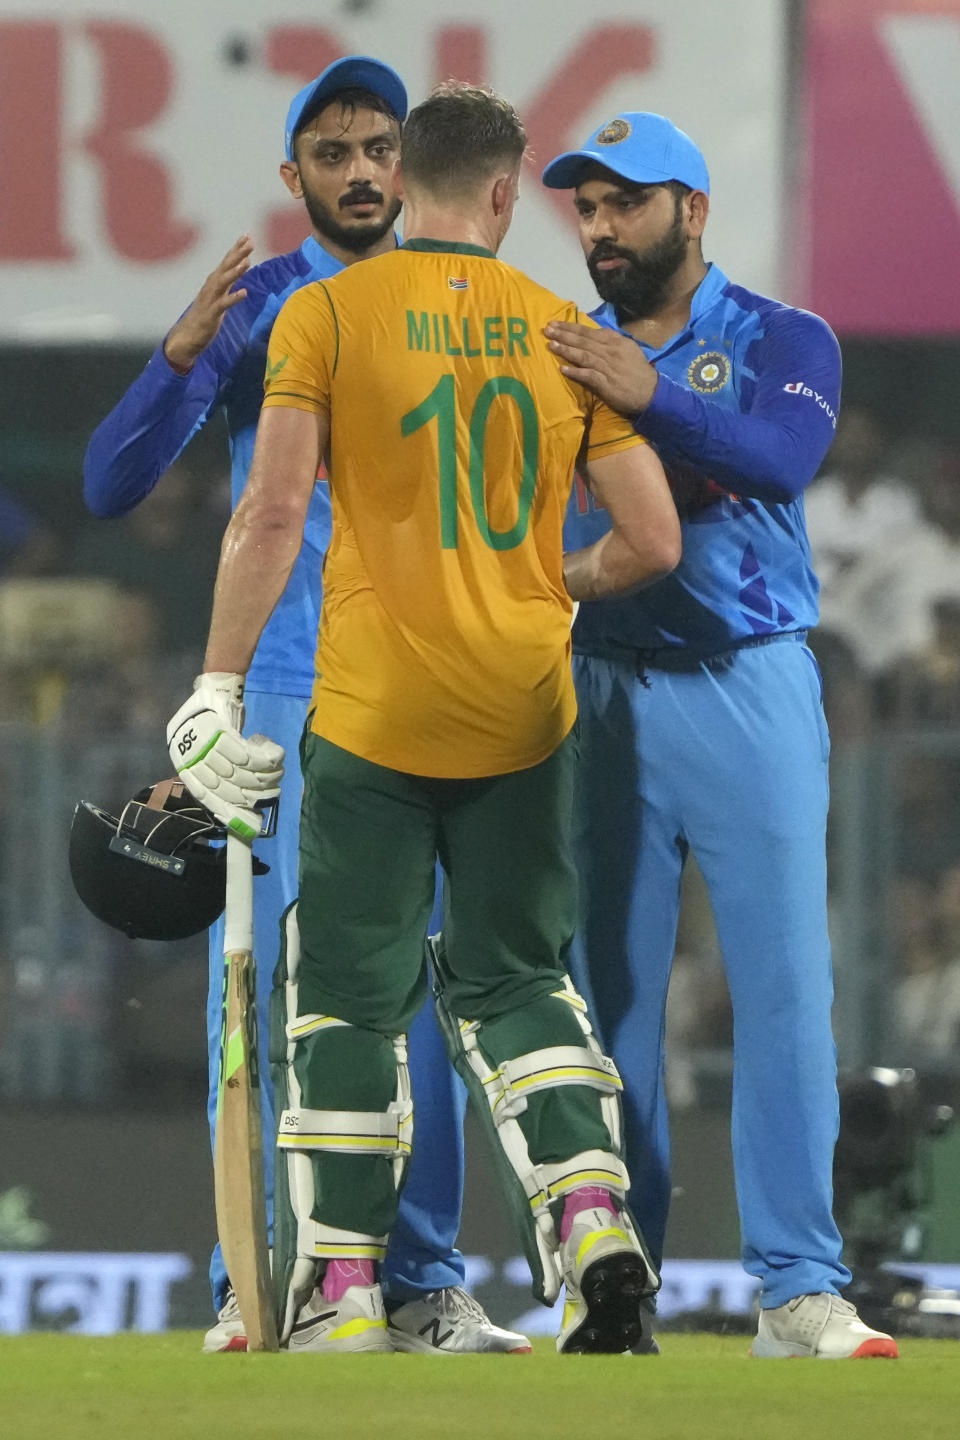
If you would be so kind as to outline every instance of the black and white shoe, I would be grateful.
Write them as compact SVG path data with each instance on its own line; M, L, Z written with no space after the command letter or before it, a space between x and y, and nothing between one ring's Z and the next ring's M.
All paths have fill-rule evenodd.
M561 1267L567 1291L557 1349L563 1353L629 1353L644 1340L642 1300L657 1286L645 1257L631 1229L606 1207L583 1209L574 1218L569 1235L560 1248Z

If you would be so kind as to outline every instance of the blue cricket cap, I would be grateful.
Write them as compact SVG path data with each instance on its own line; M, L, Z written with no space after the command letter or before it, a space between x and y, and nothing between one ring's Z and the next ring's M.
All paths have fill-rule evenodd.
M331 100L344 89L357 88L368 90L386 102L401 122L406 119L408 104L406 89L398 74L389 66L369 56L351 55L334 62L295 96L288 109L285 128L285 147L287 159L293 160L293 140L305 113L324 100Z
M709 175L702 153L689 137L664 116L649 112L624 112L602 126L591 135L582 149L561 154L546 166L541 180L549 188L566 189L578 186L586 163L593 162L603 166L622 178L637 184L660 184L673 180L709 194Z

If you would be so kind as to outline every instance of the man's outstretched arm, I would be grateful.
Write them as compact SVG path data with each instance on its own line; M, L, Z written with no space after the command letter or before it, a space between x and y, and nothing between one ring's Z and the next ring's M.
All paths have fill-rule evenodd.
M657 371L634 340L618 331L554 321L546 329L551 348L563 363L563 373L604 400L610 407L632 418L636 429L655 444L672 446L704 471L724 489L771 504L788 504L797 497L816 474L834 437L840 398L841 363L838 343L824 320L807 312L780 307L766 320L765 329L749 360L756 377L748 410L731 409L693 391Z
M101 518L125 515L144 499L212 413L245 348L255 307L246 304L247 290L236 287L247 269L253 244L244 236L227 253L120 401L96 428L88 444L83 467L83 493L88 508ZM243 307L224 324L225 318L239 306Z

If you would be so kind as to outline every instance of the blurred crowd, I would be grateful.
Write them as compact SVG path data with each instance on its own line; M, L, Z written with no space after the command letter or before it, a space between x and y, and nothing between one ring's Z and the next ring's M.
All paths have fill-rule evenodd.
M207 632L220 543L229 514L229 476L194 469L188 460L178 461L144 502L124 517L106 520L90 515L65 529L36 519L0 490L0 525L9 506L17 521L0 545L0 720L56 725L69 713L72 733L102 733L109 725L133 730L167 721L169 703L198 670Z
M875 772L887 776L892 838L892 884L874 901L882 910L893 958L889 1057L898 1063L955 1066L960 1058L960 563L960 448L942 439L914 437L889 445L881 416L849 405L841 415L836 441L805 502L814 567L821 580L821 623L812 642L823 670L825 702L835 748L872 746L885 762Z
M178 1106L206 1089L204 1021L207 965L205 936L174 946L129 941L89 916L71 891L65 854L73 804L84 797L116 813L137 790L169 772L163 739L166 724L201 666L221 537L229 514L229 475L179 461L147 499L126 517L104 521L65 505L65 523L38 518L0 489L0 1097L42 1103L102 1104L113 1097L137 1105Z
M823 471L804 497L813 564L821 580L822 623L811 641L822 671L835 757L860 753L881 758L887 789L876 805L891 853L883 894L874 897L891 962L884 972L894 1022L886 1030L884 1063L955 1066L960 1055L960 557L960 448L937 439L911 438L889 444L880 415L848 404ZM187 458L173 468L146 501L121 520L77 519L74 507L63 526L35 518L18 495L0 491L0 822L16 796L19 775L13 736L30 733L65 742L76 756L110 736L152 737L160 765L162 729L200 667L221 535L230 510L227 471ZM166 1064L167 1083L182 1090L193 1064L201 1066L202 946L184 956L148 955L90 922L85 941L97 959L58 973L66 1069L73 1074L77 1099L131 1082L115 1052L118 1033L128 1054L150 1054L141 993L149 992L149 1014L166 1013L172 992L197 996L197 1045L184 1045L178 1082ZM732 1037L728 1003L707 896L693 864L687 878L668 1014L670 1092L675 1105L696 1104L714 1068L722 1072ZM17 1090L15 1075L43 1043L44 933L29 924L11 932L9 903L0 935L0 987L9 1019L0 1029L0 1090ZM125 771L97 800L120 801L131 782ZM85 1060L83 1037L100 1036Z
M879 730L960 725L960 448L935 439L908 439L891 449L878 416L850 406L841 414L836 438L823 472L806 493L805 506L814 567L821 581L821 622L814 641L825 677L827 702L834 739L861 738Z

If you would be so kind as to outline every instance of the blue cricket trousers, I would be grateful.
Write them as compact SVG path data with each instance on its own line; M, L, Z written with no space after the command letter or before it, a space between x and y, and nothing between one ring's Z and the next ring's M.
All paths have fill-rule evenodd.
M381 1277L385 1296L399 1303L426 1292L464 1283L464 1262L455 1244L460 1222L463 1182L463 1120L467 1092L450 1064L429 998L408 1034L409 1063L415 1110L415 1143ZM273 972L279 951L281 915L297 894L299 820L302 785L297 756L309 701L299 697L247 691L245 732L266 734L286 749L286 770L276 836L255 846L258 854L270 867L270 873L255 880L255 946L261 1063L261 1101L268 1224L271 1228L276 1122L268 1053L268 1017ZM210 975L207 1016L209 1071L208 1115L212 1142L215 1129L223 974L223 918L210 931ZM210 1273L215 1308L220 1309L226 1292L226 1273L218 1243L211 1260ZM431 933L441 927L437 910L431 920Z
M745 1270L762 1280L761 1305L773 1308L802 1293L836 1292L850 1280L832 1210L832 1159L838 1126L836 1055L830 1020L833 989L826 915L826 832L829 744L816 661L799 634L783 641L735 651L724 668L675 673L578 654L573 658L582 729L575 841L581 882L581 926L571 963L623 1077L631 1203L655 1258L661 1258L670 1195L669 1136L663 1073L664 1013L677 926L682 868L689 849L703 872L715 918L734 1016L733 1154Z

